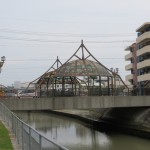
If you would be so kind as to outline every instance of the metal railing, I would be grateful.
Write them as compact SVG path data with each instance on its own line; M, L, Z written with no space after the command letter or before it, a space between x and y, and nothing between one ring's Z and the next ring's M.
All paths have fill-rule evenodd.
M39 133L35 130L32 128L27 124L21 120L12 112L2 103L0 103L0 115L3 121L7 124L9 128L11 128L13 133L14 133L18 144L21 146L22 150L68 150L68 149L46 138Z

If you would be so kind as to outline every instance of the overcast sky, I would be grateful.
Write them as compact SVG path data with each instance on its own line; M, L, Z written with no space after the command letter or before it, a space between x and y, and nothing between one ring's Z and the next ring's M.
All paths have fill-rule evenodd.
M74 53L79 46L82 39L84 43L91 53L102 63L109 68L119 68L120 74L124 80L126 74L130 74L124 70L126 63L124 59L124 55L127 54L124 50L125 48L136 40L136 32L135 30L145 22L149 22L150 16L150 0L75 0L0 0L0 56L6 56L6 61L2 69L0 76L0 83L6 85L12 85L14 81L29 82L40 76L42 74L52 65L58 55L61 61L64 62Z

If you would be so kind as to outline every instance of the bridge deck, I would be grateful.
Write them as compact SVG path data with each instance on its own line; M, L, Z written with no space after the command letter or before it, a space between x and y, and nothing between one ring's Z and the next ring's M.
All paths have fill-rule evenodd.
M51 110L70 109L87 109L104 108L123 107L150 107L150 96L89 96L85 97L65 97L45 98L37 98L33 99L29 98L15 99L1 99L0 102L2 102L11 110Z

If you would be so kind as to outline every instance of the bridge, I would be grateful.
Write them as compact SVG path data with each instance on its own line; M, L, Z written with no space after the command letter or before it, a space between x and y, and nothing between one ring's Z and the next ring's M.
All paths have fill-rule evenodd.
M40 98L25 98L19 99L15 98L11 99L1 99L0 102L4 103L10 110L52 110L71 109L90 109L109 108L115 108L134 107L150 107L150 96L84 96L82 97L60 97Z

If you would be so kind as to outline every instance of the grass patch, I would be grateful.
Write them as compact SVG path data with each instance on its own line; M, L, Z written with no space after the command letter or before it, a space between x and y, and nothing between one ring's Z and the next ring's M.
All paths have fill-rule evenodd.
M13 150L13 147L10 139L9 132L8 131L2 123L1 121L0 124L0 150Z

